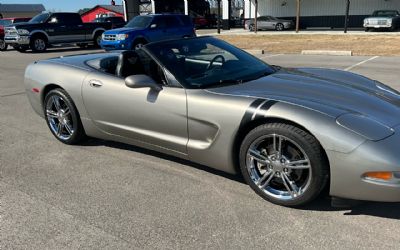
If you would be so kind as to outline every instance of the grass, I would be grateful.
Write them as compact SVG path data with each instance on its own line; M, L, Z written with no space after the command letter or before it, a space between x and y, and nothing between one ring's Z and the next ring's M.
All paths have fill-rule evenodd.
M261 49L271 53L299 53L303 50L342 50L353 51L353 55L363 55L396 56L400 56L400 36L386 35L341 35L291 35L222 35L217 37L244 49Z

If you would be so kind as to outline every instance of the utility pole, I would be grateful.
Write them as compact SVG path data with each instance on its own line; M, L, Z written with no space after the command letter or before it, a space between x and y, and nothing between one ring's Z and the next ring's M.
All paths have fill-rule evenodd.
M220 27L221 23L221 0L217 0L218 8L217 7L218 11L217 26L217 31L219 35L221 32L221 25Z
M297 0L297 6L296 21L296 33L299 33L300 27L300 20L301 4L301 0Z
M348 31L349 14L350 10L350 0L347 0L346 9L345 22L344 33L347 33Z
M258 0L255 0L255 33L257 33L258 29Z

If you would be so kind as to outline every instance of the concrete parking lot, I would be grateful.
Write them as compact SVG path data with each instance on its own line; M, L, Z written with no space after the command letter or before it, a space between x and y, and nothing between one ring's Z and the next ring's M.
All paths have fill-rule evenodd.
M0 249L73 249L77 248L104 249L272 249L397 249L400 243L400 204L378 203L365 203L351 209L335 209L330 207L330 200L325 196L305 208L293 209L276 206L265 201L258 196L245 184L240 176L231 176L208 168L153 152L122 144L93 139L80 146L66 146L54 139L43 120L33 113L24 92L23 75L26 66L35 60L70 54L91 53L96 50L83 51L72 48L52 49L44 54L19 53L11 50L0 54ZM339 57L269 54L260 56L269 63L290 67L327 67L353 71L381 81L400 91L399 57Z

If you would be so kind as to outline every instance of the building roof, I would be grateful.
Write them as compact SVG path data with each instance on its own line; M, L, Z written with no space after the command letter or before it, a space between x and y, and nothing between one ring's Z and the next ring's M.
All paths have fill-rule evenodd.
M124 12L123 6L121 5L96 5L96 6L90 9L85 11L86 12L81 13L81 15L83 15L90 12L95 9L98 8L103 8L113 12L123 14Z
M0 4L0 12L42 12L46 10L43 4Z

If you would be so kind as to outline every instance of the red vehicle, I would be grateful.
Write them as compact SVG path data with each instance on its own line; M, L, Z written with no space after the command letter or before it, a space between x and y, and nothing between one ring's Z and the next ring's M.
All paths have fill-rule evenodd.
M7 50L8 45L4 42L4 26L13 25L11 24L18 23L27 22L32 18L2 18L4 19L0 19L0 51L4 51Z

